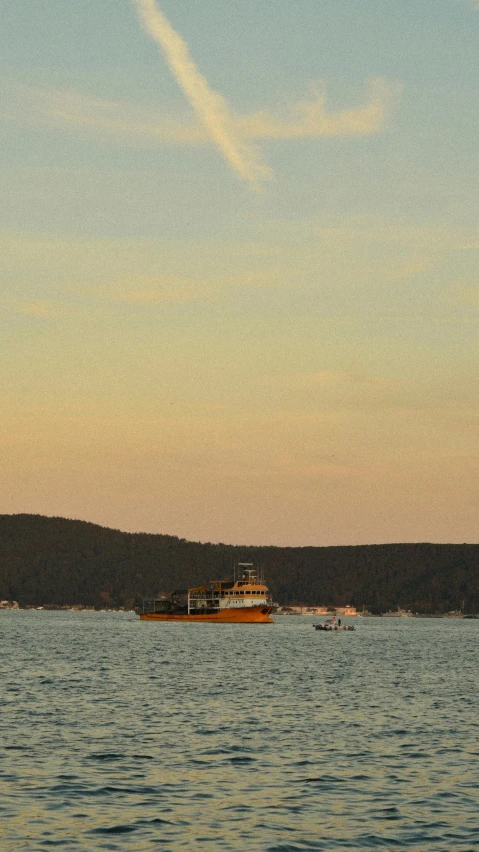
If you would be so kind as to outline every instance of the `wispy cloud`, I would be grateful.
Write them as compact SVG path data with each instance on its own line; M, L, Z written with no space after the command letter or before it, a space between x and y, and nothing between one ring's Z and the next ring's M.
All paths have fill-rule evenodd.
M113 302L162 307L167 307L185 304L190 302L209 301L220 298L228 291L238 288L262 288L274 286L282 274L280 269L269 269L267 270L252 270L241 273L200 278L171 275L132 275L125 279L101 287L93 292L101 298Z
M109 138L121 144L145 144L150 146L161 144L186 144L191 145L206 144L208 138L204 128L195 121L165 116L160 110L126 101L115 101L90 96L74 90L44 89L18 84L10 86L4 82L3 91L3 102L0 106L0 120L11 121L27 126L36 126L94 133L97 138Z
M166 307L213 298L219 293L213 282L196 280L192 278L171 275L147 276L137 275L113 284L101 287L97 294L103 299L115 302L140 305Z
M0 110L0 118L29 126L39 126L77 132L92 133L115 144L153 147L160 145L205 145L211 140L204 125L186 118L165 116L160 110L146 105L97 98L72 90L47 90L19 85L9 87L4 84L4 103ZM236 137L242 143L263 140L289 140L338 136L366 136L382 132L397 103L402 87L398 82L375 78L370 84L369 98L365 104L357 107L335 111L328 110L326 94L311 83L311 96L296 103L292 102L281 114L266 110L244 115L230 115L230 124Z
M318 86L311 84L312 96L291 107L292 118L279 119L264 110L241 119L241 129L246 138L259 139L296 139L310 137L353 135L363 136L377 133L382 131L399 98L402 88L400 83L381 78L376 78L370 82L370 97L366 105L333 112L328 111L326 95Z
M382 132L398 101L402 88L401 84L384 78L370 80L366 102L358 106L334 111L328 108L327 99L322 83L311 83L309 95L279 111L265 109L249 114L240 115L232 110L223 95L213 90L192 59L188 46L157 6L156 0L132 0L145 30L163 52L171 71L193 109L196 117L169 116L151 105L104 99L71 90L48 90L3 82L0 104L0 120L12 121L27 126L37 126L88 134L113 144L141 146L176 145L203 145L213 142L236 174L251 186L258 188L265 179L272 177L272 171L260 158L254 143L263 140L288 140L337 136L366 136Z
M16 312L40 318L41 319L54 319L62 316L65 312L64 307L52 301L18 301L14 305Z
M310 387L327 385L329 386L345 384L370 386L380 388L391 388L397 386L397 381L378 376L371 376L353 373L343 370L323 370L312 373L305 373L295 376L295 381L300 384Z
M156 4L155 0L132 0L132 1L147 32L163 51L171 71L191 104L200 120L226 160L238 175L252 186L258 186L263 179L271 175L269 168L262 163L254 149L246 144L244 140L238 133L236 124L224 97L210 87L205 77L201 74L190 55L188 46L182 38L173 28Z

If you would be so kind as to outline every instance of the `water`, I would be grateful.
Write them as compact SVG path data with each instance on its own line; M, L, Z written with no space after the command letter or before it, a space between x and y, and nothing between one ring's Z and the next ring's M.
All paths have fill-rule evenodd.
M0 613L0 732L3 742L0 767L0 849L4 852L58 848L65 850L247 850L251 852L289 852L293 850L406 849L434 852L479 849L478 622L405 619L355 619L356 631L332 634L313 631L314 619L277 617L275 625L157 624L139 621L133 614L14 611Z

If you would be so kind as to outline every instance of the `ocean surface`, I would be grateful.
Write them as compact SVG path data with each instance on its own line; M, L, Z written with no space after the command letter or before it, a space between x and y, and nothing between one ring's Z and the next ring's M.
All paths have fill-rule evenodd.
M324 633L313 630L315 618L277 617L274 625L163 624L142 622L132 613L1 611L0 616L0 852L44 850L214 850L280 852L299 850L422 850L429 852L479 850L479 621L355 618L355 632Z

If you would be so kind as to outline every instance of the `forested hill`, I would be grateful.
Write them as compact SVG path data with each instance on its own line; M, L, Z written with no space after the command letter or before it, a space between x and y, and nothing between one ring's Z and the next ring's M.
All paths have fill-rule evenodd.
M269 547L238 547L221 544L197 543L167 535L129 534L81 521L22 514L18 515L0 515L0 599L16 600L22 605L82 604L90 606L119 605L130 607L140 602L143 597L230 576L234 562L251 561L263 568L274 599L282 604L312 604L365 606L373 611L385 611L399 606L421 612L448 611L463 607L466 612L479 612L479 544L403 544L291 548Z

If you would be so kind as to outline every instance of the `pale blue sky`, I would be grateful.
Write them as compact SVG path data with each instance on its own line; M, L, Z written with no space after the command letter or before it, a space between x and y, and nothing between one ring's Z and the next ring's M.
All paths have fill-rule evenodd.
M459 0L159 0L157 6L183 41L209 88L220 94L234 149L229 159L202 126L160 47L140 23L137 5L127 0L2 0L0 116L0 278L2 282L3 398L2 461L7 483L0 511L32 511L80 517L119 527L171 533L204 540L288 544L332 544L400 540L477 540L477 453L478 185L477 152L479 2ZM252 172L265 170L256 187Z

